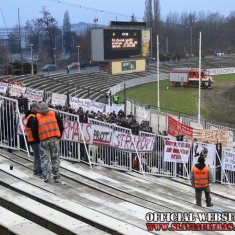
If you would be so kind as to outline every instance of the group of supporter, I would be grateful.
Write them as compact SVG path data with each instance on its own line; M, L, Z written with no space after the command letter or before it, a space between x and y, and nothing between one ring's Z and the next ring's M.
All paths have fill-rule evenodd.
M131 113L127 115L125 113L123 110L120 110L116 113L115 111L108 113L104 113L99 111L97 112L86 110L87 111L83 110L80 106L80 108L76 110L70 107L70 106L66 107L58 106L52 106L52 105L49 107L53 108L79 116L79 121L82 123L87 123L89 118L104 122L131 129L133 134L139 135L139 131L143 131L152 133L152 127L149 126L149 122L147 121L143 121L140 123L136 120L135 116Z
M79 121L82 123L86 123L88 122L88 118L95 119L99 121L105 122L126 128L132 129L132 133L138 135L140 130L141 131L152 133L152 127L150 126L148 121L143 121L140 123L137 121L135 115L132 114L132 111L130 114L126 115L124 111L120 110L116 113L115 111L108 113L101 112L99 111L96 112L87 110L83 110L80 106L77 110L73 109L70 105L66 106L56 105L55 106L48 104L49 107L58 110L65 112L80 116L79 117ZM12 97L8 94L10 93L2 94L0 92L0 95L11 98L18 99L19 109L21 113L25 113L27 111L28 105L28 99L22 96L18 97Z

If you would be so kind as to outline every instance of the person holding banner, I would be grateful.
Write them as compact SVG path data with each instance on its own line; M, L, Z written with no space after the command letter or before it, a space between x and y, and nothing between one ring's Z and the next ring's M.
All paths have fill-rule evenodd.
M41 176L42 172L41 165L41 161L39 153L39 146L40 140L37 134L37 129L35 128L36 120L36 115L38 111L39 107L38 103L34 102L30 105L31 110L27 112L26 113L26 125L25 130L27 138L28 144L32 147L34 158L33 170L35 176Z
M46 184L51 182L52 173L54 179L56 183L59 183L60 175L59 170L60 162L60 158L59 154L60 150L59 144L59 140L61 137L64 129L62 120L56 112L52 110L49 110L47 103L42 102L39 107L38 115L37 113L37 121L38 135L40 139L40 148L41 164L43 177Z
M211 183L213 179L211 171L210 171L208 166L205 165L205 158L204 156L200 156L198 159L198 163L194 165L194 166L192 169L190 178L192 186L195 188L196 205L201 207L202 206L201 202L202 194L203 190L205 192L206 204L207 207L210 207L214 205L211 202L210 192L209 183Z

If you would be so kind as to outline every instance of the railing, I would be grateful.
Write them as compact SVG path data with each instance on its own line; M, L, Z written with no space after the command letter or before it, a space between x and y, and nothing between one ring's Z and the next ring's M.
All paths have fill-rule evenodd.
M22 118L19 111L18 102L17 100L9 98L2 96L0 96L0 147L5 148L7 148L10 153L13 150L19 150L21 146L21 145L25 145L26 141L25 135L24 133L21 139L17 133L17 128L19 125L19 128L24 129ZM27 144L25 150L28 152Z
M62 158L79 162L82 161L91 165L98 165L121 170L128 171L134 170L143 174L149 174L170 177L180 177L188 179L192 167L195 163L195 157L196 145L190 143L190 151L189 158L186 162L168 161L164 159L166 151L166 144L169 138L168 136L162 136L140 131L139 136L133 136L130 129L92 119L89 119L89 123L79 123L79 116L57 110L63 120L65 129L64 134L60 141L60 155ZM17 100L1 97L1 119L0 146L5 148L18 150L23 148L27 150L27 145L22 146L19 139L25 140L24 132L21 133L21 138L16 129L24 130L22 119L23 115L19 115ZM229 167L225 165L225 160L234 158L225 158L225 153L216 154L212 153L213 160L210 164L214 177L214 181L224 183L235 184L235 174L233 161L229 162ZM110 139L116 132L123 133L118 141L124 141L122 138L126 137L124 146L129 144L129 147L123 147L112 145ZM148 142L150 138L155 138L153 150L149 151L139 150L138 141ZM180 148L185 142L174 141L174 151L182 155ZM210 149L215 149L215 145L203 144L200 145L205 145ZM235 156L234 150L231 149L233 156ZM109 142L107 140L106 136L110 137Z
M135 115L138 122L145 121L149 121L149 124L152 128L154 132L156 132L161 131L159 132L166 131L168 128L167 117L168 113L166 112L162 112L160 111L147 108L146 107L128 99L126 103L126 106L127 114L131 112ZM205 120L198 124L197 117L185 117L181 115L176 113L174 116L181 122L189 126L193 126L196 125L202 128L202 129L215 130L219 130L223 129L227 130L229 135L228 138L228 147L234 147L235 137L235 129L226 126L215 124L212 123ZM172 115L172 112L168 114Z

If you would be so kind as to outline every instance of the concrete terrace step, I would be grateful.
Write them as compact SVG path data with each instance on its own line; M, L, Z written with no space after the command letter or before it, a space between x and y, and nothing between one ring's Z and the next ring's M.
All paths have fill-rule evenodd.
M101 167L95 167L91 170L88 165L80 164L73 164L61 159L61 173L64 184L58 186L54 184L51 185L43 183L40 179L30 176L32 173L32 158L29 159L23 152L17 152L17 156L13 157L9 157L8 161L4 156L2 162L1 172L9 174L6 180L12 187L17 185L26 193L33 191L30 187L36 187L56 196L54 202L58 202L64 206L69 205L66 203L61 203L61 198L73 201L73 203L88 207L92 210L139 228L146 229L144 222L145 214L152 211L165 212L212 212L213 208L199 207L195 206L194 191L192 187L169 179L146 175L145 177L140 174L132 172L121 172ZM215 205L223 210L230 211L234 211L234 201L227 198L226 200L221 196L212 194L212 198ZM9 159L14 159L14 171L9 171ZM52 199L51 197L40 196L40 200L47 199L47 203L51 203ZM208 230L207 235L220 234L233 234L231 233L209 232ZM74 213L74 208L71 204L67 209ZM173 232L160 232L156 234L173 234ZM15 184L16 176L22 181ZM204 234L202 231L189 234ZM22 184L27 184L27 192ZM174 234L184 234L184 232L174 232ZM0 177L0 183L3 178L4 177ZM60 197L60 201L56 200Z
M136 227L120 221L111 217L95 211L85 206L81 205L77 202L72 201L63 197L55 195L54 193L46 191L50 186L46 185L44 190L37 187L31 185L20 180L14 181L14 183L10 183L13 179L8 175L4 175L1 171L0 173L1 177L0 181L10 185L12 189L25 193L45 202L45 203L49 203L50 207L44 207L44 205L33 200L27 197L20 195L8 194L10 193L5 191L4 198L9 198L9 200L18 206L32 213L39 216L45 220L54 224L60 225L62 229L66 229L74 234L105 234L103 231L99 233L97 229L97 231L89 231L88 233L84 233L79 230L85 226L91 227L89 225L85 225L76 219L73 218L77 217L81 217L93 222L97 227L101 226L111 230L117 232L117 234L128 234L126 235L135 234L149 234L143 230ZM74 216L70 217L58 211L51 208L52 207L59 208L72 214ZM9 172L13 175L19 176L20 173L16 172ZM60 185L55 187L61 187Z
M0 234L8 234L27 235L32 235L32 233L35 235L56 235L56 233L54 233L33 222L22 217L2 207L0 207Z
M63 230L68 232L66 233L79 234L89 234L93 233L98 235L105 234L104 232L97 229L87 224L62 213L56 210L42 204L32 199L21 194L1 186L0 187L1 192L0 199L5 201L5 204L9 204L11 208L17 207L22 209L20 210L26 211L28 215L32 214L33 216L37 218L38 222L42 224L43 220L45 225L46 223L46 227L50 227L53 230ZM35 191L37 195L37 190L35 187ZM29 217L28 219L30 219L30 215Z

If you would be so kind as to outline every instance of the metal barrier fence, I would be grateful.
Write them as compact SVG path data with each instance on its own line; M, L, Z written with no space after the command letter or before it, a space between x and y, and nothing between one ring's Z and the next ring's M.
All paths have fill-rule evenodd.
M101 126L122 132L130 136L130 141L135 145L133 137L130 129L125 128L111 124L92 119L89 119L89 124L79 123L79 116L64 112L58 111L64 123L66 132L65 135L72 137L70 138L62 138L60 142L60 156L62 158L79 162L82 161L91 165L98 165L121 170L128 171L134 170L143 174L150 174L159 176L174 177L182 177L188 180L194 160L195 146L191 144L189 160L184 163L169 162L164 161L165 148L166 142L170 138L167 136L162 136L140 131L139 136L153 137L155 138L154 151L138 151L136 147L131 150L117 148L100 144L93 144L86 139L88 135L83 131L92 127L90 125ZM24 129L22 122L22 115L19 115L18 105L16 100L0 96L1 100L0 111L1 109L0 122L1 131L0 134L0 147L17 150L22 149L27 149L27 145L24 144L25 136L22 138L16 133L18 124L23 131ZM224 154L222 151L221 155L217 154L213 164L209 166L212 169L214 177L214 181L222 183L226 183L235 184L235 172L233 169L229 170L224 168L222 163L224 158ZM179 149L181 142L175 140L175 150ZM75 136L80 136L77 138L72 138ZM181 150L177 152L181 154ZM23 141L19 142L21 138Z
M155 136L155 151L150 153L141 153L141 162L143 166L144 171L149 174L161 176L171 177L175 177L180 176L180 177L188 179L190 171L189 168L191 169L191 164L187 163L183 163L169 162L164 161L164 152L166 141L170 138L166 136L156 135L155 135L151 133L144 132L140 132L140 135L145 136ZM178 149L178 145L176 145L177 150ZM188 161L191 163L191 160ZM138 168L135 170L139 170Z
M0 96L0 147L5 148L7 148L10 153L13 150L19 150L22 144L26 146L26 148L27 153L28 151L27 145L25 145L26 142L25 133L21 139L17 133L17 129L18 125L23 129L24 129L21 115L20 114L17 100L9 98L2 96Z
M217 172L220 173L220 177L218 177L220 183L227 184L235 185L235 150L231 148L224 148L222 151L222 158L220 164L217 169ZM225 169L221 167L222 164L225 168Z
M228 146L231 147L235 147L235 129L225 126L214 124L205 120L198 124L197 117L184 117L179 115L179 114L175 113L175 115L166 112L162 112L157 110L150 109L129 99L128 99L126 103L126 107L127 113L128 114L131 112L135 115L138 122L147 121L149 121L149 124L152 128L154 132L162 131L166 131L168 128L167 118L168 114L172 115L178 119L181 122L189 126L193 126L195 125L200 126L204 129L213 130L218 130L225 129L229 131L230 137L229 135Z
M99 165L117 169L121 170L130 171L133 169L133 153L130 151L128 151L107 146L101 146L89 145L91 159L91 163L95 165ZM88 123L91 123L95 125L98 125L111 128L114 130L126 133L130 135L132 135L131 130L114 124L104 122L93 119L88 118Z

